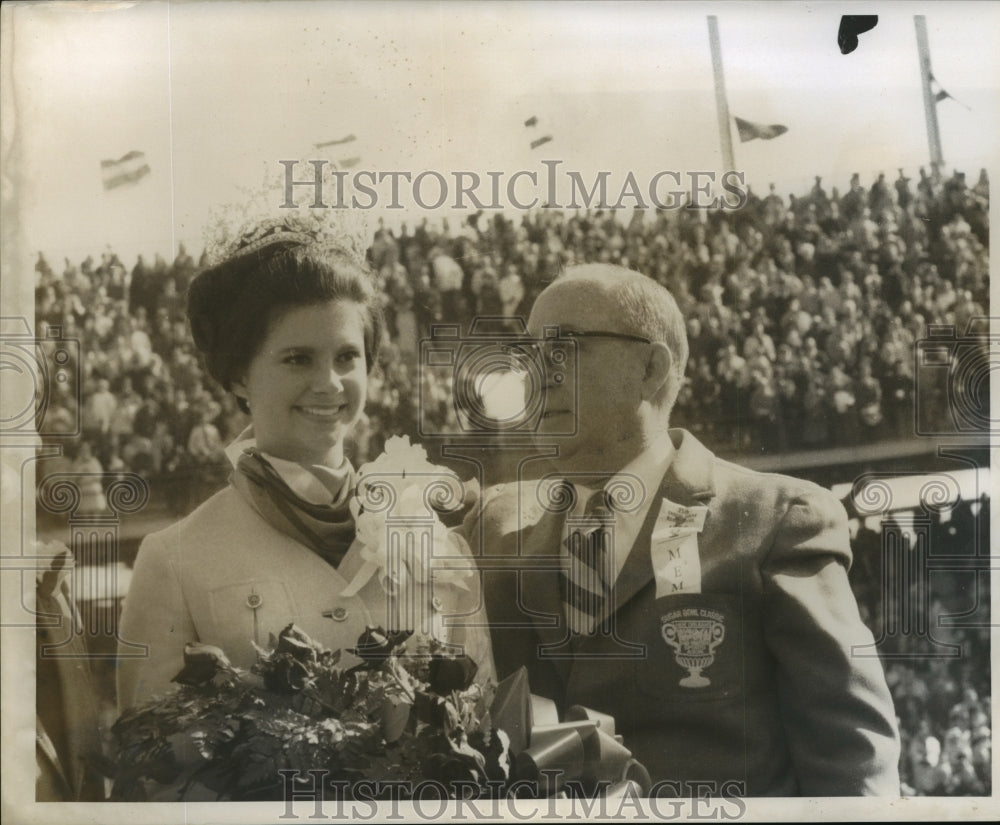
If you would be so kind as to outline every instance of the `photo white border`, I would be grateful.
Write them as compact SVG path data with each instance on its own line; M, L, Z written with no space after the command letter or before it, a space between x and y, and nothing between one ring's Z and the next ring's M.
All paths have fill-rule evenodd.
M34 588L22 586L18 562L13 557L23 535L33 534L34 502L5 496L2 503L2 588L0 596L5 623L0 629L2 704L2 814L5 822L18 823L177 823L281 823L284 809L280 803L86 803L34 803L35 722L32 717L34 674L34 631L7 626L12 609L21 604L24 589L30 599ZM17 40L17 4L4 4L0 16L0 124L2 131L2 238L0 292L1 315L33 316L33 290L30 278L35 250L25 248L18 224L18 211L33 184L20 176L17 152L21 119L43 116L27 107L14 106L18 82L11 69L18 53L32 44ZM964 798L747 800L746 821L783 821L996 819L1000 814L1000 805L993 799ZM948 14L982 14L995 27L998 19L998 3L948 3ZM17 470L26 460L30 465L31 447L4 443L0 457L5 468ZM942 14L944 3L894 3L884 12ZM841 12L876 13L883 10L866 4L837 3ZM992 174L991 195L995 204L1000 168L995 154L989 167ZM705 13L726 14L735 4L703 3ZM298 803L295 809L301 821L311 821L312 803ZM545 800L519 803L529 810L547 809L551 803ZM999 663L1000 639L992 635L993 664ZM999 594L1000 570L992 570L991 591ZM998 209L990 217L992 237L998 237ZM1000 772L994 757L994 793L1000 793ZM994 508L990 535L997 535L998 508ZM994 468L1000 468L1000 451L992 449ZM572 806L565 802L555 804L561 814ZM993 697L997 696L997 673L993 668ZM26 489L32 489L30 472L25 475ZM384 821L388 808L372 821ZM512 812L504 821L517 821ZM27 567L25 577L35 575ZM408 807L400 803L400 814Z

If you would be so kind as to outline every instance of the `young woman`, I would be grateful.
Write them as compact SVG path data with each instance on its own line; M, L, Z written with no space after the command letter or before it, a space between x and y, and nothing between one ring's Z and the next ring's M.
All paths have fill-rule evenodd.
M248 667L255 661L254 643L267 647L269 636L292 622L331 650L353 646L367 625L387 626L387 600L379 576L372 576L354 595L343 595L365 564L348 503L355 486L354 470L344 454L344 440L363 413L369 371L373 368L384 326L368 270L342 248L322 244L291 220L266 222L245 235L228 259L200 274L190 285L188 313L194 338L209 372L250 416L253 425L225 450L234 469L230 484L180 522L143 540L122 615L120 638L130 644L148 645L148 656L119 660L118 704L121 710L165 691L182 666L185 643L194 641L221 646L235 666ZM476 576L469 576L467 588L436 580L428 593L428 610L442 617L475 612L480 602ZM465 627L451 627L447 641L462 644L479 665L479 679L494 673L485 621L464 620Z

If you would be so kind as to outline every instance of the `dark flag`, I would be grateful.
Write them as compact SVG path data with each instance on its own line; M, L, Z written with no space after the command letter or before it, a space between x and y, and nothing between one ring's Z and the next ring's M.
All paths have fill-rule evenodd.
M845 55L854 51L858 45L858 36L874 28L879 20L877 15L844 15L841 19L838 34L838 45L841 51Z
M524 127L532 127L538 124L538 120L537 116L532 116L524 122Z
M779 124L772 124L768 125L755 123L737 117L735 119L740 139L740 141L744 143L757 138L768 140L772 139L781 135L788 131L786 126Z
M943 100L950 99L954 101L967 110L972 111L970 107L960 101L940 86L936 79L933 75L930 75L930 82L938 87L938 91L934 95L935 102L942 102Z
M547 135L540 138L531 141L530 146L531 149L535 149L553 140L552 135Z
M100 164L103 184L105 189L109 190L127 184L137 182L150 173L151 169L145 159L145 153L133 150L116 160L102 160Z
M345 144L356 140L356 136L354 134L350 134L342 138L314 144L314 148L318 149Z

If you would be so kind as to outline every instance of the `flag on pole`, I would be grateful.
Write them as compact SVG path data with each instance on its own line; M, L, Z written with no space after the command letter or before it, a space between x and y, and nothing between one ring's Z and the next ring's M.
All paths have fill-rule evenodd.
M133 150L116 160L104 160L100 162L103 185L106 191L130 183L135 183L151 172L143 152Z
M769 140L779 136L788 131L786 126L779 124L772 124L768 125L751 122L738 117L734 117L741 143L747 142L751 140L759 138L765 140Z
M971 111L970 107L960 101L943 88L933 75L931 73L929 78L931 85L937 87L938 91L934 95L934 101L937 103L947 99L951 99L967 110Z
M339 139L331 140L314 144L315 149L319 149L334 146L343 145L357 140L356 136L352 133L345 136Z

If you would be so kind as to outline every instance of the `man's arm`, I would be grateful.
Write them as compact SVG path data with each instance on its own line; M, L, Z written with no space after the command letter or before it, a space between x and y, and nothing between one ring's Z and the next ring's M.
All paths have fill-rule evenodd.
M874 650L872 633L863 625L847 576L851 555L846 515L840 503L824 489L810 486L796 492L776 530L773 544L762 566L765 607L765 637L777 661L778 700L789 746L803 796L879 795L899 796L898 764L900 747L894 707L881 664ZM868 646L860 655L851 649Z

